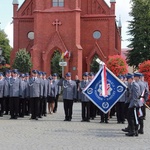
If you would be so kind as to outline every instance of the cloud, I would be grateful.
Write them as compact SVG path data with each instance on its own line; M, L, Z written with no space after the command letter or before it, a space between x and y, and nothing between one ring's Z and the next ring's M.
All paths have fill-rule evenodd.
M8 37L10 46L13 47L13 23L11 22L9 22L5 28L4 30Z

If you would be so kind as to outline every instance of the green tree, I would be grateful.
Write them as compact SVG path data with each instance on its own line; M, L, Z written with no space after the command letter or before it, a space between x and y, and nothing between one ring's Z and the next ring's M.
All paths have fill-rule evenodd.
M5 31L0 29L0 47L3 51L2 54L4 57L6 61L6 63L10 64L8 63L10 63L10 58L11 46L9 45L9 41L5 32L3 32Z
M97 73L99 69L99 65L96 61L96 60L98 57L99 56L95 55L90 65L90 71L96 73Z
M150 59L150 0L131 0L131 2L132 8L130 13L129 13L132 18L132 19L129 23L128 30L129 28L128 33L131 37L130 40L129 38L130 44L127 46L132 49L128 52L127 57L127 62L129 65L134 67L134 69L137 69L139 64L145 61Z
M59 75L63 74L62 73L62 68L63 67L59 66L59 63L61 59L61 54L57 49L54 53L54 54L51 61L51 68L52 72L50 73L54 74L52 73L57 73Z
M23 73L28 72L31 70L32 66L32 64L30 54L25 50L27 49L20 49L16 54L16 56L12 67L17 69L21 72Z

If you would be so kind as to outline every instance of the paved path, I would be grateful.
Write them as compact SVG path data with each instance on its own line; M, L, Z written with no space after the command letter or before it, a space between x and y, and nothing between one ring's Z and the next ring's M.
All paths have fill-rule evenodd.
M94 120L90 122L81 122L81 107L80 103L75 103L74 105L73 118L71 122L64 122L63 102L62 104L60 101L59 105L58 112L52 115L48 114L48 116L38 120L39 121L33 120L29 120L29 116L22 119L14 120L9 120L9 116L5 116L2 118L0 118L0 150L150 150L150 111L147 109L147 115L145 123L145 131L144 135L140 135L137 137L126 137L124 133L120 130L126 126L126 124L116 124L116 117L113 117L109 122L109 124L100 124L99 121L100 121L99 116Z

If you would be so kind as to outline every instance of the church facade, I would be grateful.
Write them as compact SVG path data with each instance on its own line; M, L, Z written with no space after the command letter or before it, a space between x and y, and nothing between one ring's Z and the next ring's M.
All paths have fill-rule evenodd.
M18 0L13 0L13 13L14 35L14 44L13 49L11 53L11 62L12 64L15 57L16 52L20 49L25 48L31 55L33 65L33 69L43 70L49 74L51 73L51 60L55 52L57 49L60 53L64 53L69 50L70 56L67 58L65 58L65 62L67 62L67 66L64 67L66 72L71 72L73 76L77 75L81 77L83 72L90 71L90 65L93 58L96 54L102 61L106 62L108 60L108 56L112 55L121 54L121 27L116 24L115 8L116 2L115 0L110 0L110 6L108 6L105 0L25 0L23 4L19 8Z

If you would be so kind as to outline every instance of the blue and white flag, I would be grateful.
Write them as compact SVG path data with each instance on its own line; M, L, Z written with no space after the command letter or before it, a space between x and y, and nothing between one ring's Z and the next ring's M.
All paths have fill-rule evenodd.
M106 70L106 74L104 72L105 67L104 66L100 68L100 69L94 78L89 84L83 91L84 94L97 106L100 110L106 114L115 104L121 97L125 92L127 87L126 86L123 82L118 79L107 67ZM105 77L103 77L103 74L106 75L106 82L107 95L104 95L103 93L104 88L103 87L105 83Z

